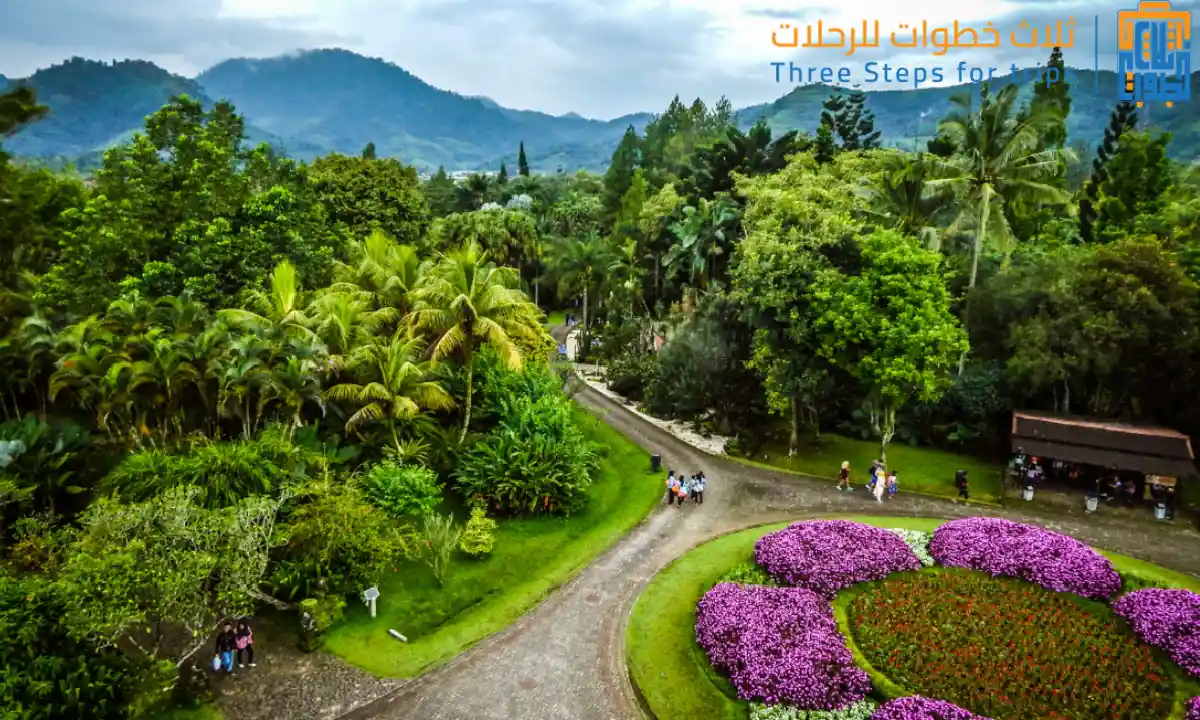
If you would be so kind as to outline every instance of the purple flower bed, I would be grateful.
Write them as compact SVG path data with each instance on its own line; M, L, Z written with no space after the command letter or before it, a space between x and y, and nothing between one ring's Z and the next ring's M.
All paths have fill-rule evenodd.
M888 530L856 522L833 520L797 522L780 531L763 536L755 544L755 559L775 580L781 583L811 590L831 601L839 591L858 583L882 578L895 572L921 569L920 561L903 539Z
M1016 577L1058 592L1070 592L1087 598L1108 599L1121 590L1121 580L1108 559L1087 545L1071 537L1041 528L996 518L974 517L948 522L935 530L930 545L930 554L942 565L980 570L996 576Z
M1113 604L1114 611L1128 621L1136 633L1146 642L1167 652L1180 667L1193 676L1200 676L1200 595L1181 589L1148 588L1128 593Z
M771 704L787 703L806 710L833 710L862 700L872 688L867 674L854 665L852 656L837 628L832 609L820 596L808 590L718 583L700 601L697 609L696 638L713 665L727 674L742 700L757 700Z
M982 716L978 716L954 704L941 700L930 699L919 696L910 696L891 701L879 707L871 717L871 720L991 720Z
M1184 720L1200 720L1200 696L1192 698L1188 703L1187 708L1187 713Z

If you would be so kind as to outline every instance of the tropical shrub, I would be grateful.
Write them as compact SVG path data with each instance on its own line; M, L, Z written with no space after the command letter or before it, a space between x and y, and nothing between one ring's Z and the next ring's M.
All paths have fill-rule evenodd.
M946 566L967 568L1027 580L1051 590L1074 593L1087 598L1106 599L1120 592L1122 584L1110 561L1094 549L1072 537L1037 527L996 518L972 517L949 522L935 529L929 550L937 561Z
M441 584L462 536L462 528L455 525L452 515L429 514L424 517L419 544L419 553L431 570L436 580Z
M851 521L836 520L797 522L780 531L765 535L755 544L755 561L780 583L809 589L830 600L841 590L858 583L881 578L895 572L920 569L921 562L901 537L884 529Z
M513 400L505 415L503 424L494 429L463 453L455 475L458 488L467 499L483 503L497 511L507 513L571 513L585 505L592 477L599 468L598 448L586 439L576 421L571 403L559 393L537 397L519 396Z
M867 674L854 665L853 657L837 627L832 608L818 595L810 590L795 588L778 588L720 583L706 593L697 606L696 638L714 666L726 673L742 699L757 700L771 704L786 703L803 709L832 710L863 700L871 688Z
M377 583L397 560L411 556L415 548L411 530L368 503L355 482L340 483L322 479L305 485L286 512L283 530L288 542L276 553L269 581L276 591L288 598L333 594L342 595L360 591Z
M495 543L494 533L498 524L492 519L487 517L485 509L480 507L476 507L472 509L470 517L465 527L460 544L460 549L465 553L474 557L480 557L491 553Z
M338 623L344 615L345 600L340 596L333 595L316 598L306 598L297 605L301 616L301 649L307 652L312 652L322 646L324 633Z
M70 537L70 530L56 524L52 515L31 515L20 518L13 523L12 530L13 540L9 553L9 557L17 568L29 572L42 572L52 569L60 563L65 546Z
M1174 701L1172 677L1149 646L1142 643L1108 607L1017 580L970 571L950 569L892 577L862 590L848 607L848 622L857 645L872 666L902 687L925 696L942 699L1001 720L1024 720L1035 717L1092 720L1099 717L1130 720L1167 717Z
M362 476L362 492L371 504L395 517L422 517L433 512L441 501L443 488L436 475L431 469L418 465L405 465L390 461L384 461L373 466Z
M97 650L90 644L73 639L63 621L66 610L51 584L36 577L16 578L0 573L0 655L4 660L0 667L0 717L34 720L56 720L63 718L94 720L124 718L138 667L129 657L115 649Z
M1130 623L1134 630L1144 641L1162 649L1184 670L1194 676L1200 676L1200 595L1184 589L1149 588L1129 593L1113 604L1113 609Z

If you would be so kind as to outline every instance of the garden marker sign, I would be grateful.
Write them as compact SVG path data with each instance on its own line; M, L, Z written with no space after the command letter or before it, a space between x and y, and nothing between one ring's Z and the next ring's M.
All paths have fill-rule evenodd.
M372 618L376 617L376 600L380 594L377 587L371 587L363 592L362 597L365 604L369 605L370 610L370 614Z

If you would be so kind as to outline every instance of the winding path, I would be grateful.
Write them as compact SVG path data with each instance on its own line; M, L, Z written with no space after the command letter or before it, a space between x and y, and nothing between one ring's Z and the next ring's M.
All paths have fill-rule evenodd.
M627 619L638 594L657 572L693 546L722 534L760 524L828 514L887 514L951 518L978 513L1031 522L1078 537L1098 547L1114 550L1200 576L1200 536L1191 531L1138 523L1120 523L1104 518L1040 518L1005 509L958 505L944 500L901 495L878 509L865 492L839 493L832 483L757 468L703 454L585 385L574 399L602 415L607 423L650 452L661 454L666 466L690 474L702 468L710 480L705 504L681 508L662 506L580 574L511 627L385 697L343 716L345 720L635 720L646 717L631 687L625 667L623 641Z

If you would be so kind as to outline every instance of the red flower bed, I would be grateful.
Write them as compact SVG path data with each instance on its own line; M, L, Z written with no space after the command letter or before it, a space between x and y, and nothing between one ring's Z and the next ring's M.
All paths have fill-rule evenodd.
M971 571L949 569L892 577L870 587L852 601L848 616L856 643L873 666L909 691L945 700L976 713L1001 720L1055 719L1060 720L1163 720L1173 705L1173 681L1153 652L1107 607L1014 579L990 577Z

